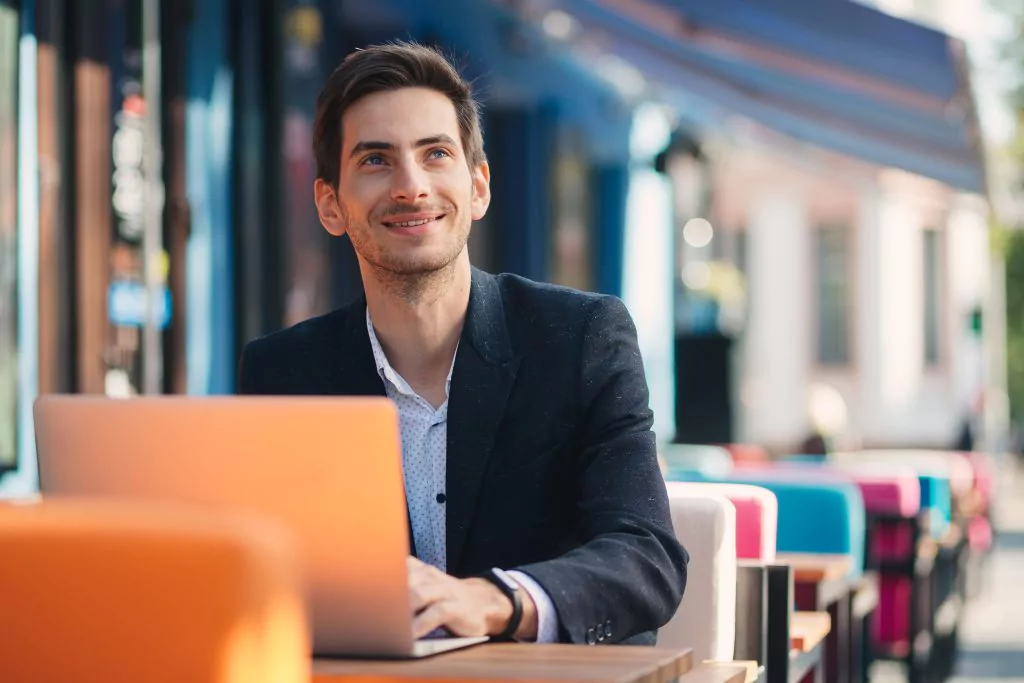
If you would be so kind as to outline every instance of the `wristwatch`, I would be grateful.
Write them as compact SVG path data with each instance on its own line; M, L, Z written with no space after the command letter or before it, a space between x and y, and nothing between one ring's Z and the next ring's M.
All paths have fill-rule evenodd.
M520 625L523 613L522 601L519 584L503 570L496 568L492 568L479 577L489 581L496 586L509 598L513 606L513 614L505 630L500 634L494 637L495 640L510 640Z

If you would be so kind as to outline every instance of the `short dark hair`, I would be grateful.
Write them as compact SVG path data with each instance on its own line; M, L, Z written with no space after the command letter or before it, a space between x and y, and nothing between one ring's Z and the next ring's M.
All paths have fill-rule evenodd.
M470 84L438 49L416 43L398 41L369 47L349 54L328 78L317 100L313 136L313 143L318 177L337 189L340 178L340 159L342 139L342 118L346 110L358 100L370 94L408 87L422 87L432 89L446 95L454 106L459 124L462 146L471 169L486 161L480 119L480 105L475 99Z

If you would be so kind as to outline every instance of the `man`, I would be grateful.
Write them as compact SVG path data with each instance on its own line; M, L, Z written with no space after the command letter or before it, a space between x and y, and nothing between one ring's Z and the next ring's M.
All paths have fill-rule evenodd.
M314 197L322 225L334 236L349 235L358 259L366 297L334 312L249 343L242 354L240 388L243 393L387 395L399 406L407 498L415 557L408 560L416 637L442 629L459 636L488 635L531 641L654 643L656 630L674 615L685 587L687 554L675 538L657 460L647 388L632 322L620 300L536 283L512 275L493 276L471 268L466 247L472 221L483 218L490 200L488 163L484 154L478 108L469 86L439 52L416 44L398 43L355 52L330 76L318 100L313 138L318 168Z

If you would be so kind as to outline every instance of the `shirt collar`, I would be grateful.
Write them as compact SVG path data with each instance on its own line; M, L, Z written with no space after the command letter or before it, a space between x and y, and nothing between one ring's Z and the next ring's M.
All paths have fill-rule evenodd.
M416 393L401 376L393 369L384 352L377 337L373 325L368 306L366 312L366 325L372 351L379 375L383 381L389 381L402 392L412 395L416 395ZM450 384L458 349L458 344L454 356L446 379L446 396L450 395Z

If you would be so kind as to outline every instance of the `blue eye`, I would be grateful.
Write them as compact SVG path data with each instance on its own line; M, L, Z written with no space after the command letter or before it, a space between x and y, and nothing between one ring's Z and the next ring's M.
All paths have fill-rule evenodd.
M443 158L451 156L446 150L440 148L431 151L430 156L432 158ZM441 157L437 157L438 154L442 155Z
M371 155L362 160L361 165L379 165L383 163L384 159L379 155Z

